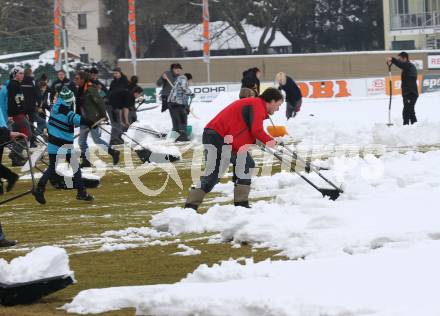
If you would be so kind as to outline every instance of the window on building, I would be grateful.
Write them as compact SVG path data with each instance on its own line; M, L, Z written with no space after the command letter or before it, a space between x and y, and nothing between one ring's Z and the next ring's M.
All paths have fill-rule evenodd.
M87 53L82 53L84 54L80 54L80 61L84 63L89 63L89 57Z
M440 11L440 0L425 0L425 12L433 12Z
M409 13L408 4L408 0L391 0L391 6L393 15L394 14L407 14Z
M82 14L78 14L78 29L87 29L87 14L85 13L80 13Z
M402 41L393 41L392 44L392 50L414 50L415 48L415 41L413 40L406 40Z

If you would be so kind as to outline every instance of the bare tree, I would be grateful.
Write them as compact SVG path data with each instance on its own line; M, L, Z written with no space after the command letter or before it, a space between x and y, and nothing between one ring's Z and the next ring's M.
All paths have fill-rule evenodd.
M215 0L211 2L211 16L216 20L220 20L228 22L243 43L247 54L253 54L253 49L249 37L243 26L243 22L260 27L264 30L259 39L257 53L264 54L268 51L275 38L276 34L280 29L281 21L293 13L296 9L295 0L245 0L241 1L229 0Z
M14 1L0 0L0 36L3 37L8 36L31 35L37 33L51 32L52 27L50 23L53 10L53 1L47 0L18 0Z

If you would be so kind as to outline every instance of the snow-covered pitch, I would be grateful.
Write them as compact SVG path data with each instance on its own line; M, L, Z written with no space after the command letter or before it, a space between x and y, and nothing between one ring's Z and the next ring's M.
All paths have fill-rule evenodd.
M177 237L181 234L212 232L210 243L231 242L233 247L239 247L243 241L256 248L263 247L274 249L290 260L255 262L250 258L226 261L210 267L203 264L178 283L172 284L95 289L80 292L64 309L72 313L96 313L130 307L135 307L138 315L361 315L389 316L440 315L440 310L437 295L439 281L438 270L440 263L440 235L438 198L440 191L440 108L439 103L440 93L420 95L416 108L419 122L412 126L401 126L401 97L394 97L392 115L394 126L387 127L388 97L360 99L305 100L298 116L287 123L290 136L298 143L297 148L325 154L328 159L314 161L331 169L323 173L342 186L345 192L336 202L325 199L296 175L286 172L254 178L251 198L270 198L253 203L253 208L246 209L229 205L213 205L204 215L175 206L153 216L150 229ZM194 103L194 111L200 119L190 117L195 143L199 143L204 124L235 98L235 94L223 93L213 103ZM161 131L167 130L170 126L168 114L158 110L141 113L140 118L143 124ZM215 190L222 193L221 201L232 200L232 183L218 185ZM284 105L274 117L276 124L286 125ZM201 252L181 244L182 255L197 255Z

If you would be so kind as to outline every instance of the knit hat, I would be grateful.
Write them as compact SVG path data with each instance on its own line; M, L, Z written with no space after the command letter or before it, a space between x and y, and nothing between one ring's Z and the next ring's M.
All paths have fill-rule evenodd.
M12 78L15 78L16 74L20 72L24 72L24 69L20 66L15 66L15 67L11 69L10 74Z
M67 103L71 103L75 101L75 97L73 93L70 89L65 86L64 86L61 91L59 95L61 99L62 99Z

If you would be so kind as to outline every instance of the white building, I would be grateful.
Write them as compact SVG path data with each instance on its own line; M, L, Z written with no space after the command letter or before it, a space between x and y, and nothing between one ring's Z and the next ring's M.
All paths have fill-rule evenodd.
M78 54L83 62L97 62L103 60L112 62L116 59L112 52L113 48L109 45L100 42L100 29L108 25L108 20L106 16L106 8L101 0L62 0L62 10L64 17L65 25L67 32L69 51Z
M385 48L387 50L436 49L440 48L440 0L383 0Z

